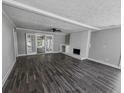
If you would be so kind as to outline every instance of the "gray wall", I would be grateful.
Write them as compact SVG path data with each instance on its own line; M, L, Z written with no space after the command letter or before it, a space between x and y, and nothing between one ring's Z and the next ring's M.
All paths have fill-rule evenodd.
M86 58L87 56L87 50L88 36L88 31L81 31L83 32L79 32L71 33L70 38L70 54L73 54L73 48L81 49L80 50L81 54L80 52L80 58ZM77 56L76 54L75 56Z
M2 14L2 84L4 84L13 66L16 60L16 58L14 49L14 45L13 30L13 26L7 16L3 13Z
M54 39L53 43L54 43L53 47L53 51L56 52L60 51L60 44L64 44L65 42L65 35L54 35Z
M121 28L114 28L116 29L112 29L100 31L92 32L91 35L91 46L89 52L89 58L90 58L104 62L107 64L111 64L116 66L118 65L121 52Z
M55 52L59 52L60 50L60 44L64 44L65 42L65 35L63 34L54 34L42 32L34 30L30 30L20 29L16 29L17 34L18 48L18 54L26 54L26 41L25 43L26 39L26 35L25 37L26 32L29 32L43 34L49 34L50 36L50 34L54 36L53 45L53 51Z
M26 54L26 41L25 43L26 37L26 32L24 31L17 31L17 38L18 50L18 54Z
M66 34L68 35L65 35L65 44L69 45L70 43L70 34Z

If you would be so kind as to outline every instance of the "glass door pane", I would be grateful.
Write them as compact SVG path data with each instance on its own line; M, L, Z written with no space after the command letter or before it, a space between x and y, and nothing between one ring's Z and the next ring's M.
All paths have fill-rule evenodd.
M51 35L46 35L45 43L46 53L49 53L53 51L53 36Z
M45 53L45 35L37 35L37 53Z
M35 34L30 33L26 33L26 38L27 50L27 54L35 54L36 52L36 42L35 44L36 39Z

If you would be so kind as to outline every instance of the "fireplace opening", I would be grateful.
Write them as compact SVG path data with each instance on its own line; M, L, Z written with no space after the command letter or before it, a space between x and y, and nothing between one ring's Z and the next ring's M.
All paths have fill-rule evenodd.
M73 52L75 54L80 55L80 49L75 49L74 47Z

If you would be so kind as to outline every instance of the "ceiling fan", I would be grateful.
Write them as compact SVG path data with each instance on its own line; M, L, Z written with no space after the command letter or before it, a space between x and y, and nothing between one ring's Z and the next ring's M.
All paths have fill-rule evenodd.
M48 31L55 32L62 32L60 29L56 28L52 28Z

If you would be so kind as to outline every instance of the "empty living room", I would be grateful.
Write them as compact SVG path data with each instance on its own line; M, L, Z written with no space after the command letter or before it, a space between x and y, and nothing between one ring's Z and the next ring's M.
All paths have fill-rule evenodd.
M2 93L121 93L121 72L122 68L121 61L122 56L121 53L121 0L2 0L2 63Z

